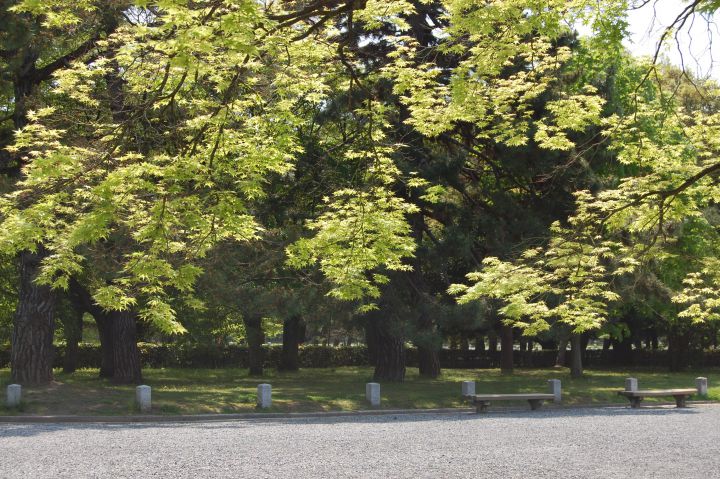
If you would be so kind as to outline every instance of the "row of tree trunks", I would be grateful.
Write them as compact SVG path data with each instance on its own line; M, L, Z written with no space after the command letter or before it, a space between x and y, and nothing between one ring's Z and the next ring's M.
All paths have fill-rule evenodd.
M55 325L56 296L49 286L39 285L35 281L39 273L44 250L40 250L36 253L25 250L19 254L20 270L20 282L19 295L12 337L11 366L11 382L26 385L36 385L50 383L53 379L53 364L54 354L53 341Z

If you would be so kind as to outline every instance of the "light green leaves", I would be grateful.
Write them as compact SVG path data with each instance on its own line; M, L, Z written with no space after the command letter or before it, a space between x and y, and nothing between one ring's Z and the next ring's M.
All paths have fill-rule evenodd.
M405 216L416 211L415 207L394 196L386 189L377 187L367 192L349 189L336 192L327 202L327 210L317 219L310 222L309 226L315 233L313 237L300 240L288 249L288 262L295 267L303 267L318 262L322 271L335 285L330 294L337 298L345 300L358 300L368 297L377 298L380 293L378 285L386 282L387 278L382 273L370 274L374 270L383 267L389 270L409 270L409 266L403 263L403 259L412 256L416 244L409 235L410 229Z

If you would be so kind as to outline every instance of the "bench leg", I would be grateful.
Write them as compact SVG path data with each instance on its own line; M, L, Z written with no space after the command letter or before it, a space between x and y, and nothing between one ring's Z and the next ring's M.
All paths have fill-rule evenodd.
M483 413L487 412L487 410L490 404L490 402L486 401L479 401L475 402L476 409L476 413Z
M531 410L537 410L541 408L542 404L543 401L539 399L532 399L528 400L529 404L530 404Z
M687 407L686 402L687 396L683 395L676 395L674 397L676 401L676 407L679 408L683 408Z
M642 397L629 397L631 408L639 408L641 403L643 399Z

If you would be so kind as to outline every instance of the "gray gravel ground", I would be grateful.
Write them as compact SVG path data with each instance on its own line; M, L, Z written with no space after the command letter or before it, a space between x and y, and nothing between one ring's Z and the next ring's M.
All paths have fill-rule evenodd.
M697 406L686 409L662 408L641 409L609 408L482 414L446 414L255 420L228 422L141 424L0 424L0 478L88 477L133 478L275 477L290 478L316 477L423 478L467 477L660 478L720 478L720 406Z

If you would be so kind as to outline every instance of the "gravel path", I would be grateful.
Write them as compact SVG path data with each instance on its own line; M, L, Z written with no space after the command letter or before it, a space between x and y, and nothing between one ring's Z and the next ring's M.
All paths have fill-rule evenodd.
M696 478L720 477L720 406L697 406L687 409L659 408L636 410L613 408L502 413L378 416L308 419L280 419L227 422L152 424L38 424L16 425L0 424L0 478L89 477L135 478L278 477L291 479L308 477L431 478L460 477L540 477L587 478L591 477Z

